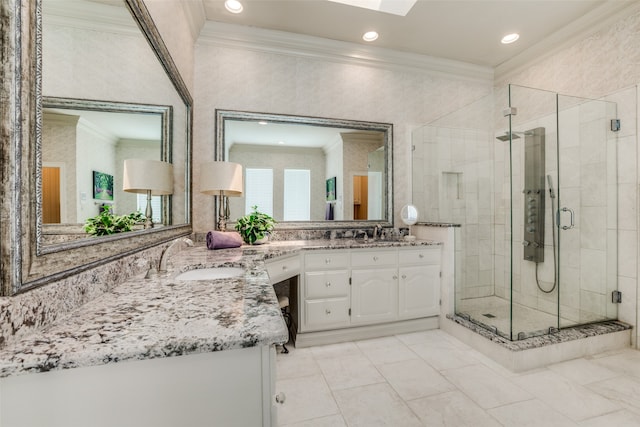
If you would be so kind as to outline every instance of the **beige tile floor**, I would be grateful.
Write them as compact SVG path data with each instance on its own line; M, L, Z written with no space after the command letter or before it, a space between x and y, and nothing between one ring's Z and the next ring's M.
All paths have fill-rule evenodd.
M522 373L512 373L443 331L428 331L368 340L299 349L289 346L290 354L277 354L277 391L286 393L286 402L279 410L279 422L282 427L377 426L409 427L414 426L528 426L543 427L554 426L615 427L640 426L640 351L628 349L577 359Z

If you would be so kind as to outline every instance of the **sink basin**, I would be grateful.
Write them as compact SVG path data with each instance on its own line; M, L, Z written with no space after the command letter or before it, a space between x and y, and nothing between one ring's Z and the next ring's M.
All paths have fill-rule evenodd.
M215 268L206 268L190 270L179 274L174 278L177 280L212 280L232 278L242 276L245 274L245 269L237 267L219 267Z

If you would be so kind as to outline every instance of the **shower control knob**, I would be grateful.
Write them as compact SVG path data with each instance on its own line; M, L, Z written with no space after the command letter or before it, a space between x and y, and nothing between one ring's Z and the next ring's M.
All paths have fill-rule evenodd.
M528 246L530 245L530 242L525 240L525 241L522 242L523 246L527 247Z
M536 232L535 231L535 227L534 226L531 226L527 227L527 232L532 233Z

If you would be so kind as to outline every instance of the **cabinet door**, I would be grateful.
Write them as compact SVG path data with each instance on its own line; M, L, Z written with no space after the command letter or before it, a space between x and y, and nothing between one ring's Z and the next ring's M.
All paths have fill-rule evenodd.
M384 268L386 269L352 270L352 307L351 323L355 324L376 323L396 320L398 315L398 284L397 269L393 268Z
M440 265L428 265L424 266L402 267L399 270L399 317L402 319L416 318L428 316L434 316L439 314L440 284Z

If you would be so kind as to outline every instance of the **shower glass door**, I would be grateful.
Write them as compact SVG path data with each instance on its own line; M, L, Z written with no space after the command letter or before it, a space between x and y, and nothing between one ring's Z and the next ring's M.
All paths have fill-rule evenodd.
M559 269L558 273L559 293L559 326L566 327L617 318L617 305L612 302L612 292L617 289L617 135L611 129L611 120L617 118L617 105L611 102L558 95L558 208L557 219Z
M510 208L508 231L504 237L510 252L510 268L504 268L505 274L509 273L510 339L515 340L546 334L559 328L559 303L558 266L559 243L557 231L554 227L554 213L557 200L558 165L557 146L558 136L557 95L553 92L513 85L508 86L508 108L503 110L504 130L509 139L502 150L507 150L504 174L509 177L509 189L503 190L503 197L508 197Z

